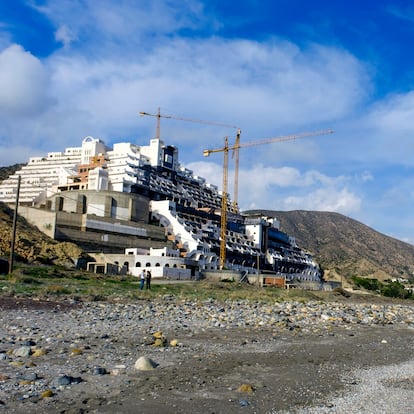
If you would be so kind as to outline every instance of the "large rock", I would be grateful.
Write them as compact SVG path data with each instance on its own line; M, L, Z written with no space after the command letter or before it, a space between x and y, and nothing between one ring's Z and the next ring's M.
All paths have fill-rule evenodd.
M147 371L155 369L157 365L154 361L149 358L145 356L141 356L143 357L138 358L134 365L135 369L143 371Z

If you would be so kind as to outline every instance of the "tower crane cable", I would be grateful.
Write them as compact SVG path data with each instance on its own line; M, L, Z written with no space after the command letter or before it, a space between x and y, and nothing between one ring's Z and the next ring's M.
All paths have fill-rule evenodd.
M286 141L298 139L312 136L332 134L335 130L329 129L325 130L321 130L317 131L300 133L291 135L281 136L243 143L240 143L239 138L239 134L237 135L235 144L231 146L228 145L228 139L226 136L224 147L213 149L207 149L203 151L203 155L207 157L212 153L223 152L224 156L223 165L223 189L222 200L221 223L220 236L221 234L220 247L220 265L221 269L224 267L226 258L226 240L227 218L227 207L228 165L228 154L229 150L237 151L241 148ZM238 165L237 166L237 171L235 167L235 174L238 174ZM238 177L235 177L235 183L238 183ZM238 164L238 156L236 151L236 160ZM235 194L237 194L237 190L235 190Z
M189 122L209 125L222 126L227 128L240 129L236 126L219 122L204 120L192 118L182 117L178 116L161 114L159 107L156 114L152 113L144 112L139 112L140 116L151 116L157 118L157 129L156 138L159 139L160 137L160 120L161 118L178 120L183 121Z
M237 142L233 145L228 147L228 150L233 150L237 148L243 148L272 143L293 140L312 136L321 135L325 135L334 133L334 130L330 129L322 130L318 131L308 132L284 136L280 136L276 137L242 143L237 143ZM224 151L223 146L222 148L212 149L207 149L203 151L203 156L208 156L212 153L220 152Z

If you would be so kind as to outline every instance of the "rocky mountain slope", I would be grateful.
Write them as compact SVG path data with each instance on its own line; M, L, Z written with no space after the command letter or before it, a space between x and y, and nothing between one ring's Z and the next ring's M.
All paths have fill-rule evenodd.
M262 210L266 215L279 218L281 225L281 230L295 237L298 245L312 253L317 261L324 268L326 279L337 279L341 277L348 278L354 276L375 278L381 280L398 277L408 278L414 274L414 246L388 236L384 235L357 221L337 213L306 211L291 211L287 212Z

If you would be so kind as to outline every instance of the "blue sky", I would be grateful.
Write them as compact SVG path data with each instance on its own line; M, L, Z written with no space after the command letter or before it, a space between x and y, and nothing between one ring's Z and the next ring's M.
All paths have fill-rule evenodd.
M241 149L240 157L239 202L241 209L262 208L281 210L298 209L339 212L362 222L386 234L414 244L414 53L414 5L407 1L240 0L236 1L160 0L147 1L133 0L16 0L0 2L0 166L27 161L28 157L79 145L87 135L101 138L108 144L126 141L144 145L155 135L156 118L138 116L140 111L155 113L159 107L164 115L210 121L208 125L172 119L161 119L161 139L180 148L180 163L221 188L222 160L220 153L204 159L202 149L222 147L225 135L233 142L236 129L214 125L220 123L239 126L242 130L241 141L246 142L316 130L332 128L335 134Z

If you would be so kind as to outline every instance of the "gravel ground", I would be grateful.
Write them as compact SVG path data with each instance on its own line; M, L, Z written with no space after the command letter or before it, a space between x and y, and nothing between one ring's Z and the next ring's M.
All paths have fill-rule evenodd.
M132 303L82 302L58 302L0 297L0 413L261 413L412 413L414 404L414 339L414 306L410 303L368 303L349 301L324 303L318 302L301 303L293 302L266 304L235 301L220 303L213 301L182 301L169 296L153 302L143 300ZM142 357L151 365L149 370L138 369L135 365Z

